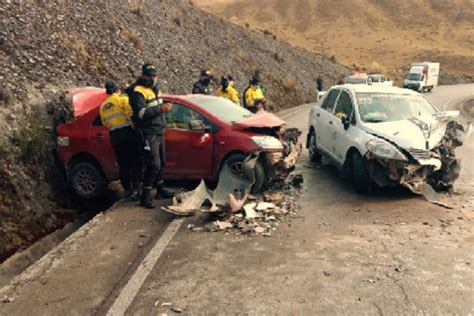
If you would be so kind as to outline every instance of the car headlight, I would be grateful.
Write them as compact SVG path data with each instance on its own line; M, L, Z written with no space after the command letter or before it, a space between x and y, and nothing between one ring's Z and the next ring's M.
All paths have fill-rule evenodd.
M408 160L403 153L398 150L395 146L384 140L380 139L371 139L366 145L368 150L375 156L381 158L389 159L406 161Z
M283 149L283 146L281 142L277 138L270 136L253 136L252 139L257 145L263 149Z

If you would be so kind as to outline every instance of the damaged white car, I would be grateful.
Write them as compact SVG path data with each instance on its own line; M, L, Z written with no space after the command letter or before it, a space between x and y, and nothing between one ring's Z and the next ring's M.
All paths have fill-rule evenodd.
M367 195L375 185L380 187L401 185L418 194L422 193L423 187L429 185L438 191L451 189L460 172L460 162L455 155L455 148L461 146L468 133L468 128L454 120L460 113L456 111L439 112L423 95L406 89L359 85L334 86L315 106L310 114L307 144L311 161L319 161L323 156L350 177L357 192Z

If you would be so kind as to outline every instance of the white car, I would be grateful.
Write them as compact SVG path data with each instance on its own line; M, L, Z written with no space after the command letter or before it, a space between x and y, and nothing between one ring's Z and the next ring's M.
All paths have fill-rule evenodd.
M465 127L453 120L460 113L456 111L440 112L423 95L410 90L392 87L346 84L332 87L327 93L311 110L309 121L309 131L307 137L307 146L311 160L317 161L324 157L351 178L357 192L367 194L375 184L380 187L392 185L402 185L417 193L421 193L423 185L428 184L437 190L449 190L459 175L460 163L454 153L454 148L461 145L466 131Z
M384 75L380 74L372 74L368 76L370 84L375 85L389 86L393 86L393 81L392 81Z

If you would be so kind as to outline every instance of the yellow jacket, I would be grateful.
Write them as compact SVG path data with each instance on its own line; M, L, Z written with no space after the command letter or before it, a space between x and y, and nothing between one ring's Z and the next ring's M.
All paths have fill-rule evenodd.
M129 103L128 97L116 92L111 95L104 101L100 107L100 114L101 120L103 125L109 129L110 131L129 126L132 126L131 115L132 117L132 109Z
M227 91L223 91L223 87L221 85L217 91L217 96L226 98L230 100L235 103L235 104L240 106L240 101L238 93L236 89L231 85L230 84L227 88Z
M254 86L252 85L246 92L244 98L245 96L245 100L247 107L255 107L256 105L256 101L264 101L265 99L262 89L258 86Z

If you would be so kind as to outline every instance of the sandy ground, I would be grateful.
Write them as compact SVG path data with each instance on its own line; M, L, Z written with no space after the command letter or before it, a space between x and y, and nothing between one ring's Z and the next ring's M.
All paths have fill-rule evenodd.
M356 195L348 182L341 179L335 169L327 165L312 165L305 152L296 170L305 177L305 188L300 199L300 217L283 223L272 237L254 237L216 233L193 232L185 229L186 224L201 222L202 216L188 219L161 256L130 306L126 314L143 315L173 313L170 306L161 306L162 303L171 303L185 314L251 314L342 314L365 315L398 314L473 314L473 227L474 165L468 159L450 203L455 207L450 210L428 203L422 198L402 190L388 190L369 197ZM9 315L105 314L129 279L172 218L160 212L151 212L126 204L106 212L80 231L1 292L13 298L14 302L0 304L0 314ZM440 87L429 96L438 106L474 91L470 86ZM306 130L309 105L288 119L289 124ZM473 139L459 152L464 158L473 157Z

